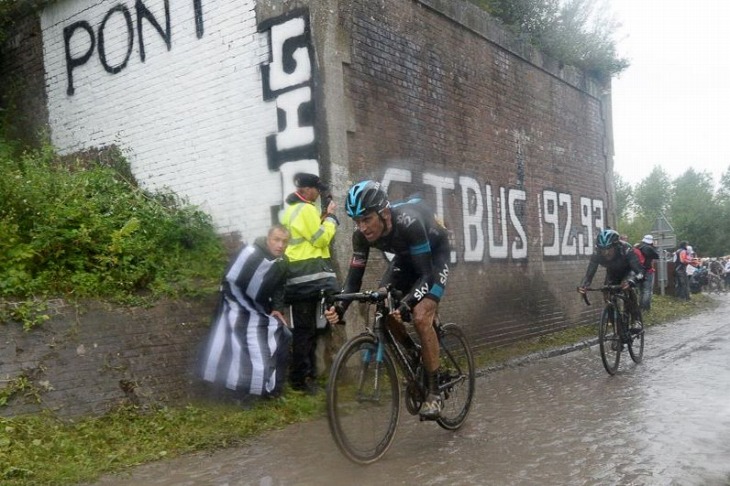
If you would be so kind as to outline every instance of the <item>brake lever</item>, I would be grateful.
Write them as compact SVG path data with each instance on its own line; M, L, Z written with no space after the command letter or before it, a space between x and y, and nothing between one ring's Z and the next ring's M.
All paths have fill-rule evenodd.
M586 305L588 306L592 305L591 304L587 296L587 292L580 292Z

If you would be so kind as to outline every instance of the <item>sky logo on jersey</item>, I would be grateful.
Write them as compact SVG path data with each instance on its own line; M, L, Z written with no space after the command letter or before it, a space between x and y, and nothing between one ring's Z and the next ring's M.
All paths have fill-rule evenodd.
M439 273L439 280L442 285L444 285L447 283L449 271L448 266L444 266L446 267L440 272Z
M424 283L424 284L421 288L417 289L414 290L414 295L419 301L427 294L429 290L429 286L428 283Z
M415 219L409 215L403 214L399 214L397 218L397 223L406 227L408 227L415 222Z

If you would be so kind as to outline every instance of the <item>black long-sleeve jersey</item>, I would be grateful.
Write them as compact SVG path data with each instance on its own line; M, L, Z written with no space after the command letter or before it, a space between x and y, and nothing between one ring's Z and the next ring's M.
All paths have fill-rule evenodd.
M437 221L431 209L421 199L413 199L403 203L395 204L391 207L392 219L392 230L371 244L357 228L353 233L352 242L353 253L350 263L349 271L345 281L343 292L355 292L360 290L371 247L375 248L395 255L383 280L388 281L395 267L403 274L407 274L405 281L416 282L407 289L398 289L408 293L403 300L411 308L423 298L430 298L438 302L442 298L448 277L448 260L450 253L447 229Z
M600 265L606 268L606 284L614 285L619 283L624 279L628 277L632 271L637 275L643 274L643 269L637 256L630 245L626 244L619 244L616 251L610 260L596 252L591 256L585 276L580 287L589 287L597 270Z

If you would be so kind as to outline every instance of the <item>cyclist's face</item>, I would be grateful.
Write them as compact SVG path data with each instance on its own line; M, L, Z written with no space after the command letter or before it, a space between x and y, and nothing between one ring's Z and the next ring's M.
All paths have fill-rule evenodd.
M355 226L365 237L370 242L375 241L381 237L385 229L385 225L384 222L375 211L373 211L361 217L353 219Z

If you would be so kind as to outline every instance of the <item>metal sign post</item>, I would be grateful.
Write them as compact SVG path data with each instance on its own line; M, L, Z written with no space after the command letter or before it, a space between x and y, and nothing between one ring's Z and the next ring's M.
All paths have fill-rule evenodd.
M670 249L676 248L676 236L673 227L662 213L656 220L654 225L651 231L654 238L654 243L658 250L660 258L657 264L657 278L658 276L661 295L665 295L665 290L667 285L668 279L667 269L668 251Z

